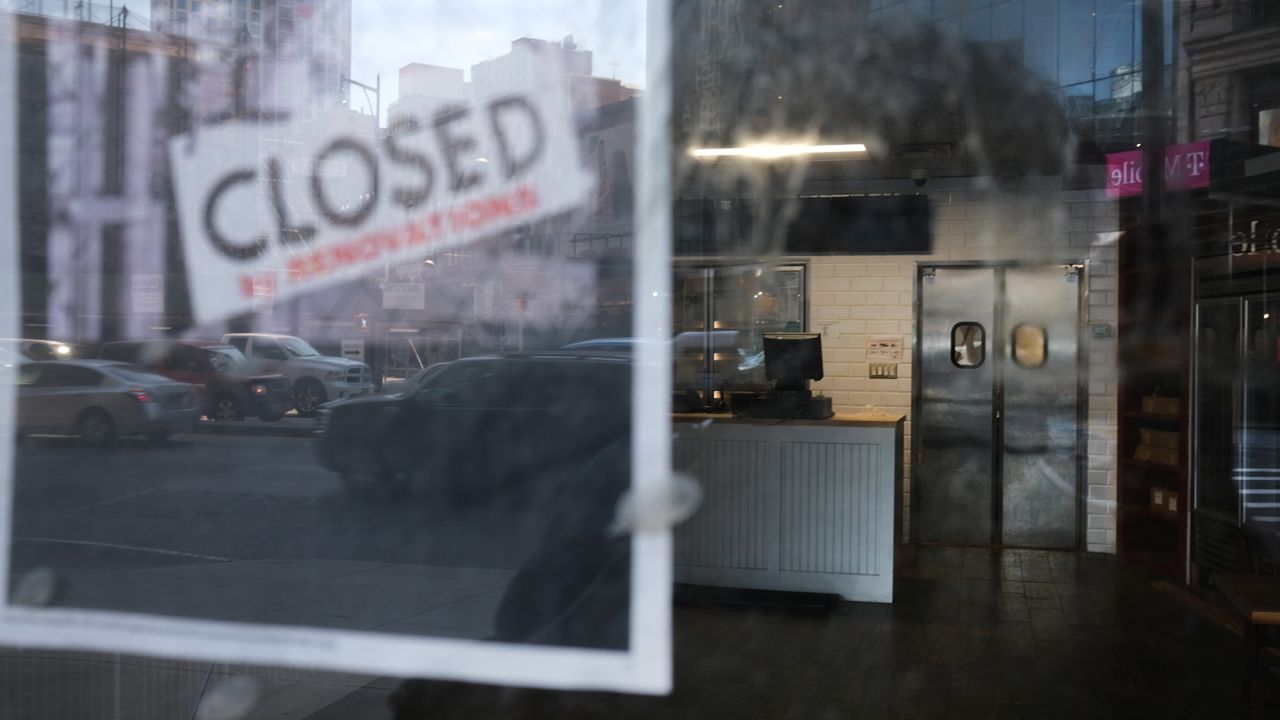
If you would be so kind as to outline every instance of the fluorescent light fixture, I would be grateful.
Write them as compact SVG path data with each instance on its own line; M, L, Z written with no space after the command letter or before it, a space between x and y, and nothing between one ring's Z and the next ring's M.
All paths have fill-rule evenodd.
M739 147L721 148L695 148L690 150L690 154L696 158L731 157L743 157L755 159L773 159L809 155L845 154L866 152L866 146L862 144L842 144L820 145L762 143Z

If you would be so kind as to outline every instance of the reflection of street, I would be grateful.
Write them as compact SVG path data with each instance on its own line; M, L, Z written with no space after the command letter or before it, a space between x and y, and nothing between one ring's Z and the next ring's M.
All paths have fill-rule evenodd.
M159 613L182 616L461 637L484 637L490 634L492 615L512 573L541 534L540 523L518 508L538 506L538 502L462 511L426 500L389 506L360 503L344 493L336 476L316 466L310 441L284 437L225 437L184 435L167 448L127 443L112 451L91 451L66 442L31 440L17 451L13 567L15 582L35 567L50 567L59 577L56 605Z

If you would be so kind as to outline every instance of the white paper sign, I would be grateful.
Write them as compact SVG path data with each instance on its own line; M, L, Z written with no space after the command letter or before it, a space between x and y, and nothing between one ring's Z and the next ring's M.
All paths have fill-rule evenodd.
M867 356L866 361L870 363L893 363L900 362L902 358L902 338L898 336L868 336L866 352Z
M568 98L568 75L550 72L547 79L518 92L481 98L441 117L436 107L423 116L399 116L379 140L354 132L348 117L331 113L305 123L279 124L233 121L171 140L169 148L187 266L200 269L191 275L191 294L197 321L208 322L254 309L267 296L277 302L407 260L503 232L582 205L590 196L594 181L582 165Z
M352 360L360 361L364 361L365 357L365 341L361 339L349 340L341 340L341 351L342 357Z
M425 309L425 283L409 282L395 283L389 282L383 286L383 309L401 309L420 310Z
M603 556L619 596L567 586L576 613L583 593L607 600L583 634L606 622L619 633L603 642L498 633L498 610L524 607L517 572L529 568L544 537L536 507L527 524L489 524L488 513L461 513L446 523L426 523L411 502L363 507L338 500L338 479L321 474L311 454L254 450L262 460L247 460L239 441L175 443L174 452L194 455L169 464L199 473L231 507L214 511L201 493L154 469L151 450L130 447L110 469L152 482L146 491L101 482L104 465L57 442L30 448L15 462L19 385L0 365L0 489L0 645L388 675L553 688L665 693L671 689L672 534L665 522L637 522L628 532L591 537L626 553ZM22 36L45 40L48 65L18 74L16 25L45 19L0 12L0 166L17 176L0 195L0 296L15 311L0 315L0 337L18 337L26 296L19 297L19 180L32 166L44 177L46 158L27 164L17 151L20 92L55 93L66 102L63 115L98 122L104 82L121 70L137 80L119 92L127 137L147 140L171 133L170 112L187 101L195 131L162 143L125 143L147 161L121 162L127 187L144 187L135 174L167 151L174 205L113 195L101 208L157 211L138 223L156 234L129 234L131 251L168 258L169 216L179 219L185 278L197 326L206 340L243 324L224 321L241 313L276 308L242 323L262 332L303 334L322 326L330 340L351 336L377 286L356 282L351 305L319 318L289 300L362 276L401 280L391 299L408 305L409 285L422 305L423 282L387 274L429 256L579 207L589 212L563 216L570 230L591 221L593 177L582 161L566 74L518 73L522 89L470 100L464 114L441 122L438 106L425 107L415 122L394 121L384 137L369 136L371 125L324 118L276 124L233 109L231 89L192 52L195 76L173 92L172 36L137 32L138 56L130 66L108 66L115 54L85 52L79 27L67 21L64 35L30 31ZM627 447L615 443L610 463L626 463L630 506L659 508L672 489L670 406L670 228L663 212L634 212L631 281L613 291L629 300L629 333L639 338L628 373L634 388ZM648 30L626 32L649 40L646 100L615 119L637 127L635 208L670 207L669 4L654 0ZM520 285L522 323L572 329L605 300L591 263L549 263ZM443 330L422 321L398 348L389 334L341 343L341 353L380 359L407 351L417 360L460 355L468 326ZM316 358L302 338L256 336L249 351L255 361L300 356L313 378L292 389L363 393L337 358ZM18 490L48 485L41 468L56 465L90 493L75 501L60 483L57 504L74 512L47 513L26 503L50 494ZM495 291L486 299L493 313L438 314L477 328L507 321L513 294ZM132 313L163 305L166 278L128 280ZM49 131L76 166L94 167L93 144ZM65 312L88 329L97 316L51 303L40 312ZM613 202L609 233L626 227L626 202ZM249 86L282 67L254 60ZM405 33L440 31L407 13ZM48 234L66 250L79 249L79 234ZM477 540L489 541L512 558L495 563ZM109 513L129 522L86 522L79 513ZM321 542L300 542L293 532L301 526L324 537ZM262 440L285 448L311 439L274 437ZM420 543L423 526L434 525L441 542ZM480 553L483 563L453 554L450 544ZM354 514L374 530L366 536L348 526ZM155 503L163 513L125 509L132 502ZM625 531L610 515L619 504L594 515ZM164 43L158 57L146 58L148 42ZM510 542L492 528L520 530ZM247 526L260 536L248 543L240 534ZM594 471L595 447L581 466ZM74 76L71 87L47 81ZM83 693L73 681L62 694ZM398 521L409 531L386 533Z
M132 274L131 281L132 310L136 313L159 313L164 312L164 303L165 279L163 274Z

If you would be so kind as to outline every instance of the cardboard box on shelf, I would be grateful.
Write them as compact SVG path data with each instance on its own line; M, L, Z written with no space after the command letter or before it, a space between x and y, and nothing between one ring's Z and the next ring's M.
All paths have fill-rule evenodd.
M1163 431L1144 428L1140 428L1140 445L1176 450L1179 446L1180 434L1176 432Z
M1154 396L1143 396L1141 404L1142 408L1142 412L1150 414L1161 415L1178 415L1180 407L1180 402L1178 398L1174 398Z
M1173 466L1178 465L1178 453L1177 449L1154 447L1149 445L1141 444L1135 448L1134 457L1137 460L1159 464Z

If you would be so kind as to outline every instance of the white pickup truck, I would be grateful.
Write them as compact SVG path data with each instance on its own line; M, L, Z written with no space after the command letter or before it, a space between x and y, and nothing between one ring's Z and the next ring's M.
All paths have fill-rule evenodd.
M339 357L323 356L304 340L293 336L255 333L233 333L222 336L222 342L239 348L250 361L250 367L257 371L282 374L290 381L297 412L304 416L313 416L321 405L332 400L346 399L374 393L370 367L363 363Z

